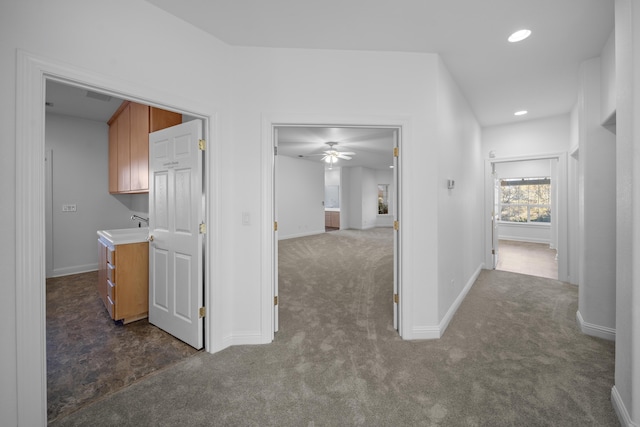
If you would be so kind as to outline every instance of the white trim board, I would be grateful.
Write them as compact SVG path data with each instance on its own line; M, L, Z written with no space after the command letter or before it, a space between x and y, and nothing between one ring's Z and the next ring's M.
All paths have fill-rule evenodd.
M447 312L437 326L427 326L414 328L412 331L412 339L438 339L442 337L446 330L450 322L476 281L481 271L485 267L483 262L476 270L454 302L449 308Z
M627 427L639 427L639 425L633 422L621 396L618 391L615 385L613 385L611 393L611 401L617 416L619 420L621 425Z
M611 341L615 341L616 335L616 330L612 328L596 325L591 323L585 322L579 310L576 313L576 319L579 327L582 332L587 335L605 339Z
M262 203L262 261L261 268L263 273L262 278L261 299L263 335L264 342L271 342L275 336L275 326L273 320L274 277L275 273L274 260L274 242L273 229L274 217L273 198L274 191L272 178L274 173L273 150L274 127L285 126L396 128L401 136L399 146L411 139L411 118L404 116L335 115L289 112L265 112L262 116L262 195L261 199L268 202ZM404 334L405 329L411 330L413 315L411 304L404 304L405 300L411 301L412 281L408 276L407 260L401 256L398 265L399 291L400 297L398 305L400 311L399 334L403 339L414 339ZM400 253L406 254L412 243L411 233L404 233L402 226L398 231L401 244ZM406 199L400 195L398 221L403 224L403 216L407 210L403 209ZM400 182L405 181L403 177L399 177ZM400 173L406 173L402 167Z

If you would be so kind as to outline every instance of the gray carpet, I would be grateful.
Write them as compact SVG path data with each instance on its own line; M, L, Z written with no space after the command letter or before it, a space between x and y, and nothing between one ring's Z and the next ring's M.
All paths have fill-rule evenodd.
M341 231L280 242L280 331L271 345L232 347L213 355L202 352L54 423L55 425L206 426L210 425L249 426L415 426L618 426L609 398L614 376L614 343L582 335L576 327L577 287L557 281L498 271L483 271L440 340L403 342L392 328L392 252L391 229L363 231Z

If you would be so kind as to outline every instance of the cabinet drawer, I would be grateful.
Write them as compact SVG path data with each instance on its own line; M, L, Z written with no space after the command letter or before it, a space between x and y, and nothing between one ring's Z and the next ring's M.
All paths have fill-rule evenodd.
M112 319L114 318L115 310L115 304L114 304L112 299L108 296L106 302L108 303L106 304L109 314Z
M107 262L112 265L115 266L116 264L116 253L115 249L109 248L108 247L107 254Z
M114 283L110 280L108 280L107 283L107 294L111 302L117 301L116 300L116 287Z
M115 270L115 266L111 265L112 264L107 264L107 279L110 281L115 283L116 282L115 278L116 278Z

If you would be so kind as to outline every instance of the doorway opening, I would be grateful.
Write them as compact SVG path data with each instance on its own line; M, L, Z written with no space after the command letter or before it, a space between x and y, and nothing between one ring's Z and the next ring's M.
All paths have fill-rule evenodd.
M396 224L400 213L399 147L401 128L390 126L362 126L291 124L273 125L274 158L273 183L273 215L277 225L273 238L274 244L274 295L278 297L279 265L279 239L288 241L286 247L293 247L289 239L310 239L328 232L335 232L335 243L358 231L364 242L367 232L376 233L381 246L388 244L389 253L392 257L389 268L394 274L389 274L390 282L388 305L393 308L393 327L399 331L399 234ZM277 305L274 314L274 331L279 330ZM330 271L334 277L341 275L335 262ZM384 188L384 194L380 193L379 188Z
M123 115L122 108L129 100L48 79L45 83L46 95L45 134L46 162L46 263L47 417L50 422L171 364L195 354L198 350L150 323L146 315L139 315L132 323L113 320L98 295L99 265L95 244L97 230L130 229L149 225L149 191L128 194L111 192L107 157L111 156L108 123L117 114ZM189 122L195 119L187 114L174 115L170 123L154 124L147 132L182 122ZM129 304L146 305L146 297L140 304L129 298L119 304ZM115 262L115 277L120 273L122 262ZM135 104L137 110L149 111L146 106ZM170 114L154 108L157 116ZM130 125L147 126L132 119ZM118 282L111 278L118 288Z
M546 156L487 160L487 204L490 208L490 230L487 234L489 245L488 260L493 269L513 272L565 281L569 281L568 270L567 211L567 171L565 154L554 154Z
M46 281L45 192L45 89L47 81L56 81L96 92L187 114L204 120L205 139L208 135L212 116L196 113L207 109L174 95L149 89L142 89L137 85L49 61L18 50L18 63L16 147L16 194L20 195L16 201L16 255L17 371L18 385L17 396L19 417L34 424L46 423L47 414L45 285ZM209 264L205 258L204 268L205 272L204 291L208 294ZM213 156L205 151L204 164L210 163ZM206 334L207 351L211 345L210 332ZM210 188L206 188L203 195L208 201ZM210 251L210 242L206 241L204 246ZM174 98L175 104L168 103L168 98ZM208 217L212 214L207 209L204 214ZM210 172L205 168L205 180ZM192 108L184 107L192 104Z

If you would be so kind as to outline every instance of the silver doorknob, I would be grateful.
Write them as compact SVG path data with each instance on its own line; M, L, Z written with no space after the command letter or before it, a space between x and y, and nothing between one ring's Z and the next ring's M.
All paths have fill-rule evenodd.
M154 239L153 235L149 235L148 239L146 239L150 242L153 242L154 240Z

